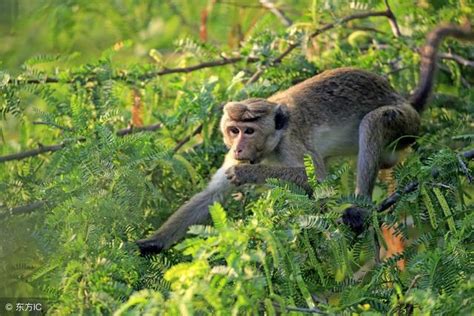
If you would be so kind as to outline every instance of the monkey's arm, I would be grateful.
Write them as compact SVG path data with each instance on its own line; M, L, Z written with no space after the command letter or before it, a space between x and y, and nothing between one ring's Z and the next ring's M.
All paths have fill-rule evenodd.
M255 165L242 164L233 166L226 171L227 177L231 183L238 186L239 185L251 183L264 183L266 179L272 178L276 178L292 182L302 187L308 192L312 191L308 183L306 172L304 167L291 167L277 166Z
M223 195L231 188L231 183L226 178L225 173L226 167L224 164L216 173L205 190L195 195L175 212L171 216L160 228L154 235L146 239L136 241L142 254L149 254L156 253L169 248L176 242L183 238L186 234L188 227L194 225L204 224L210 220L208 208L213 203L221 200Z

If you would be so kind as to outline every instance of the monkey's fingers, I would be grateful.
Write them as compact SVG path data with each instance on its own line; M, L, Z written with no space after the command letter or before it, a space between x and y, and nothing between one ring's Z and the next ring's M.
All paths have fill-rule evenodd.
M345 210L342 216L342 222L346 225L350 227L352 231L359 235L365 230L367 225L368 211L364 209L355 206L351 206Z
M239 178L237 175L235 166L234 166L230 168L225 172L227 180L234 185L239 186L242 184L239 180Z
M144 256L159 253L165 249L164 243L157 238L148 238L150 239L145 239L137 240L136 243L138 246L140 250L141 255Z

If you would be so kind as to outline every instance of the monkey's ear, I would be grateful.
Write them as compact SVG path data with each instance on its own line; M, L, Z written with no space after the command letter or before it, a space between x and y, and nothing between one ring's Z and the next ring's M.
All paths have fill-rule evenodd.
M275 124L275 129L278 130L284 129L288 126L289 120L289 114L285 105L278 105L276 110L275 111L275 118L274 116Z

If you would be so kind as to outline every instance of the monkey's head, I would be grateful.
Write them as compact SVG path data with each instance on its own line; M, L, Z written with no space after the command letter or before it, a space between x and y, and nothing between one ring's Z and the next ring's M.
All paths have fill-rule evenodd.
M227 103L224 108L224 114L221 121L221 130L224 136L224 141L234 159L238 161L253 163L258 163L264 157L273 151L279 143L288 125L289 117L288 109L285 106L270 102L264 99L249 99L243 101Z

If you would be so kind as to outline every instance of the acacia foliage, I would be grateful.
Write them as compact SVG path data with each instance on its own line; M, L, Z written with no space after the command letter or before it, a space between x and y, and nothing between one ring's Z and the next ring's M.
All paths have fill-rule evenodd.
M471 8L463 3L425 4L415 7L405 1L393 8L404 37L393 37L387 19L380 17L354 21L309 40L308 34L328 23L363 10L385 10L384 3L373 1L352 2L350 9L337 2L309 1L310 6L287 2L296 11L294 26L285 29L271 13L252 21L251 9L236 8L235 16L218 6L208 26L211 39L213 27L244 21L248 29L239 51L243 62L181 74L152 75L163 68L186 67L232 55L231 48L221 41L203 43L192 37L176 40L174 53L164 57L157 51L149 52L155 63L134 60L125 63L123 57L137 44L122 41L84 63L74 66L70 55L39 55L25 61L19 70L6 67L0 74L2 144L1 155L51 144L63 144L62 150L0 164L1 228L1 295L47 297L51 314L184 314L188 313L231 314L290 313L305 312L374 314L405 313L463 314L470 312L473 297L472 262L473 191L467 176L473 164L457 154L471 149L473 112L472 69L448 59L441 59L434 98L423 118L423 131L409 156L394 172L398 188L417 181L419 190L404 195L392 210L373 215L370 230L356 237L337 221L343 209L352 202L373 209L388 194L386 185L379 182L372 202L353 197L354 167L351 161L341 160L333 163L329 178L322 183L310 181L315 193L310 198L294 185L271 179L263 189L243 188L243 197L211 207L213 225L191 227L190 237L165 254L142 259L132 241L146 236L183 202L202 187L221 162L224 150L218 130L219 108L224 101L267 96L326 69L351 65L386 75L396 90L410 92L417 82L419 58L414 49L422 44L425 33L441 21L461 23ZM386 261L373 264L376 244L380 242L380 224L392 226L397 222L396 231L410 241L404 252ZM83 1L76 2L86 11L81 19L64 7L56 13L66 30L96 12ZM144 125L160 123L162 127L152 133L116 134L138 115ZM440 49L473 57L473 47L449 40ZM11 216L9 208L42 202L32 213ZM301 48L295 49L278 64L271 64L291 43L301 43ZM163 10L165 25L173 26L177 22ZM166 4L151 4L150 13L160 12ZM263 72L256 82L246 83L259 68ZM407 266L403 272L396 267L398 259L405 259ZM308 175L315 174L312 162L306 161ZM59 39L64 37L64 29L53 29ZM183 4L184 19L193 10ZM107 10L117 4L113 1L101 5ZM192 136L201 123L200 134ZM130 108L137 101L140 108ZM112 21L121 21L114 14Z

